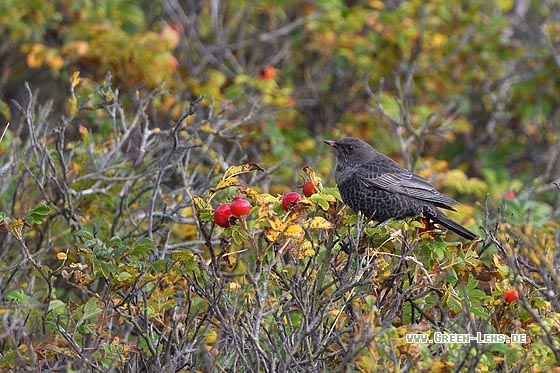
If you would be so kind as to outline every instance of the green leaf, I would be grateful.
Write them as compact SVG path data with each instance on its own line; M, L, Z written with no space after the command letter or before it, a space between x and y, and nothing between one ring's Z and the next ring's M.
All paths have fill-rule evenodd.
M233 240L236 245L241 245L243 242L243 238L245 237L245 233L240 226L239 229L231 229L231 236Z
M448 243L444 242L437 242L433 241L430 243L430 247L435 255L438 261L442 261L445 258L446 254L446 250L448 246Z
M127 258L130 260L136 260L149 257L149 255L157 248L151 240L147 238L143 238L141 242L132 241L128 243Z
M308 198L315 203L316 203L325 211L329 210L330 204L330 203L334 203L336 202L336 198L335 196L331 194L319 193L315 193Z
M171 259L178 261L181 267L188 271L195 271L197 272L199 268L197 258L193 252L189 250L185 249L176 251L171 254Z
M98 263L103 275L106 279L112 280L114 276L117 271L117 267L113 264L111 263L107 263L102 261L98 261Z
M329 195L333 197L337 200L342 201L338 188L334 187L323 187L322 191L321 189L321 194L325 196ZM328 200L330 200L328 197L324 197Z
M112 237L109 242L112 246L118 246L122 245L123 242L121 238L116 236L114 237Z
M63 301L57 299L53 300L49 303L48 310L49 312L53 311L55 315L65 314L67 312L66 305Z
M92 240L94 239L94 235L90 232L89 231L84 229L81 229L74 232L74 235L85 239L88 240Z
M475 307L471 306L470 309L471 312L476 316L482 319L483 320L487 320L489 317L488 311L483 307Z
M119 281L124 281L132 277L132 275L128 272L124 271L118 274L117 279Z
M31 297L24 292L24 291L20 289L21 290L16 290L8 292L5 296L8 301L12 301L16 303L16 304L26 302L32 300L32 297Z
M194 206L195 209L201 221L205 222L212 221L213 219L214 211L211 204L206 201L202 198L197 196L193 196L192 199Z
M89 298L84 307L84 312L83 319L88 319L94 317L102 312L101 308L98 307L97 303L97 299L94 297L90 298Z
M26 221L30 221L36 224L41 224L44 222L44 218L50 214L51 213L51 209L47 206L43 204L41 204L32 209L26 214L24 218Z

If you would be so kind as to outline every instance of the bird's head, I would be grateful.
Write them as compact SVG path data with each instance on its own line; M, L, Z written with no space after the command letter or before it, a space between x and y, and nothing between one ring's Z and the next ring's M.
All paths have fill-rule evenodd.
M336 151L337 160L340 164L347 165L353 165L360 164L371 159L378 153L367 143L359 139L351 137L347 137L336 141L330 140L324 140L324 142Z

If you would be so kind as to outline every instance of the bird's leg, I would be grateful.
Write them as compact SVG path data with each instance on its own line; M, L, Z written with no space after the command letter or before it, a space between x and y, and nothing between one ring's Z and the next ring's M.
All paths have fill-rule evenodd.
M356 235L348 234L347 238L348 242L347 251L345 250L348 256L345 272L349 270L352 264L358 265L359 256L357 255L361 240L363 236L364 228L364 215L360 212L358 212L356 223L355 225ZM355 264L352 256L354 255L355 257Z
M356 251L359 246L363 232L363 226L364 216L362 212L358 212L358 214L356 224L356 237L354 245Z
M375 228L379 227L380 228L384 226L393 220L395 220L392 218L390 218L383 221L381 221L374 225ZM369 216L369 220L373 221L378 219L375 219L375 214L376 216L377 211L375 211Z
M375 225L376 228L380 227L379 228L383 227L387 224L393 220L395 219L392 218L390 218L383 221L379 222Z

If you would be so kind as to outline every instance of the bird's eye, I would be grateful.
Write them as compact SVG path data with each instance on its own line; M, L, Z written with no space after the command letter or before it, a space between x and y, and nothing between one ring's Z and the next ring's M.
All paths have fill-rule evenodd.
M351 151L355 150L354 149L354 147L355 146L352 145L348 146L348 150Z

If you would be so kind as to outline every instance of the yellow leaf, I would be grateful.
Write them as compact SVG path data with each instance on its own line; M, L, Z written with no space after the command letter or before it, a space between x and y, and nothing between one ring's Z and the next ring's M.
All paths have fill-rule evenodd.
M199 131L207 133L214 133L216 132L214 128L212 126L210 122L206 122L201 126L199 127Z
M84 126L80 124L78 127L78 131L82 139L82 140L86 146L89 146L90 142L90 138L88 129Z
M248 187L246 189L245 187L244 193L251 199L257 199L258 195L259 197L259 192L252 188Z
M212 190L214 191L224 189L233 186L241 186L242 184L239 180L238 178L234 177L224 180L223 178Z
M182 217L191 217L193 214L193 208L192 206L188 206L184 208L183 208L180 213Z
M269 227L267 227L263 229L263 234L264 232L265 237L269 242L273 242L276 241L279 235L279 231L277 231Z
M210 349L212 345L216 342L217 338L217 332L214 330L208 330L208 331L205 337L206 348L209 349Z
M278 232L284 231L285 225L282 221L278 216L275 216L267 220L270 226L270 228Z
M368 3L369 6L375 9L383 9L385 8L385 4L383 1L379 0L369 0Z
M241 165L231 166L226 170L222 178L222 180L226 180L232 177L245 173L258 171L260 172L264 171L264 169L256 164L254 163L248 163Z
M75 116L76 115L78 111L77 106L77 101L76 97L72 97L68 99L69 107L69 112L71 116Z
M218 174L220 172L221 166L221 162L218 161L217 163L216 161L213 169L213 174Z
M434 49L439 48L443 45L442 44L448 40L445 34L435 32L435 33L432 34L430 40L430 46L434 48Z
M224 173L221 180L212 190L213 192L233 186L244 187L243 183L237 178L237 176L245 173L257 171L265 171L261 167L253 163L245 163L247 164L240 165L230 166Z
M37 44L31 45L25 45L21 48L29 51L27 58L27 63L30 68L37 68L42 66L44 62L44 46Z
M515 4L516 3L512 0L500 0L495 3L500 8L503 13L508 12L512 9Z
M315 251L313 248L313 246L310 241L306 240L305 241L301 243L302 244L292 250L292 254L295 259L301 259L315 255Z
M249 76L245 74L238 74L234 80L234 84L243 84L251 80L252 78Z
M293 224L286 227L286 228L283 232L285 236L293 238L297 240L303 238L305 234L305 232L302 226L298 224Z
M23 237L22 238L23 227L25 226L25 222L20 218L16 218L9 222L8 228L9 232L19 241L22 241Z
M317 216L318 217L314 217L311 221L307 223L307 227L311 228L312 229L333 229L335 225L324 218L323 217Z
M261 206L272 204L276 204L278 203L278 199L272 195L267 193L260 193L254 189L249 187L248 187L244 189L244 193L251 199L255 200L256 203Z
M56 256L58 260L66 260L67 258L67 254L63 252L58 252Z
M304 199L298 201L290 207L288 214L287 221L290 222L300 222L304 220L308 213L309 207L313 205L313 202L308 199Z
M216 87L221 87L227 80L227 76L223 73L220 71L212 69L210 69L208 73L209 77L209 85Z
M200 213L200 212L205 211L212 211L212 206L202 198L198 196L191 196L194 206L195 210Z
M79 71L75 71L72 75L71 82L71 87L74 88L80 83L80 73Z

